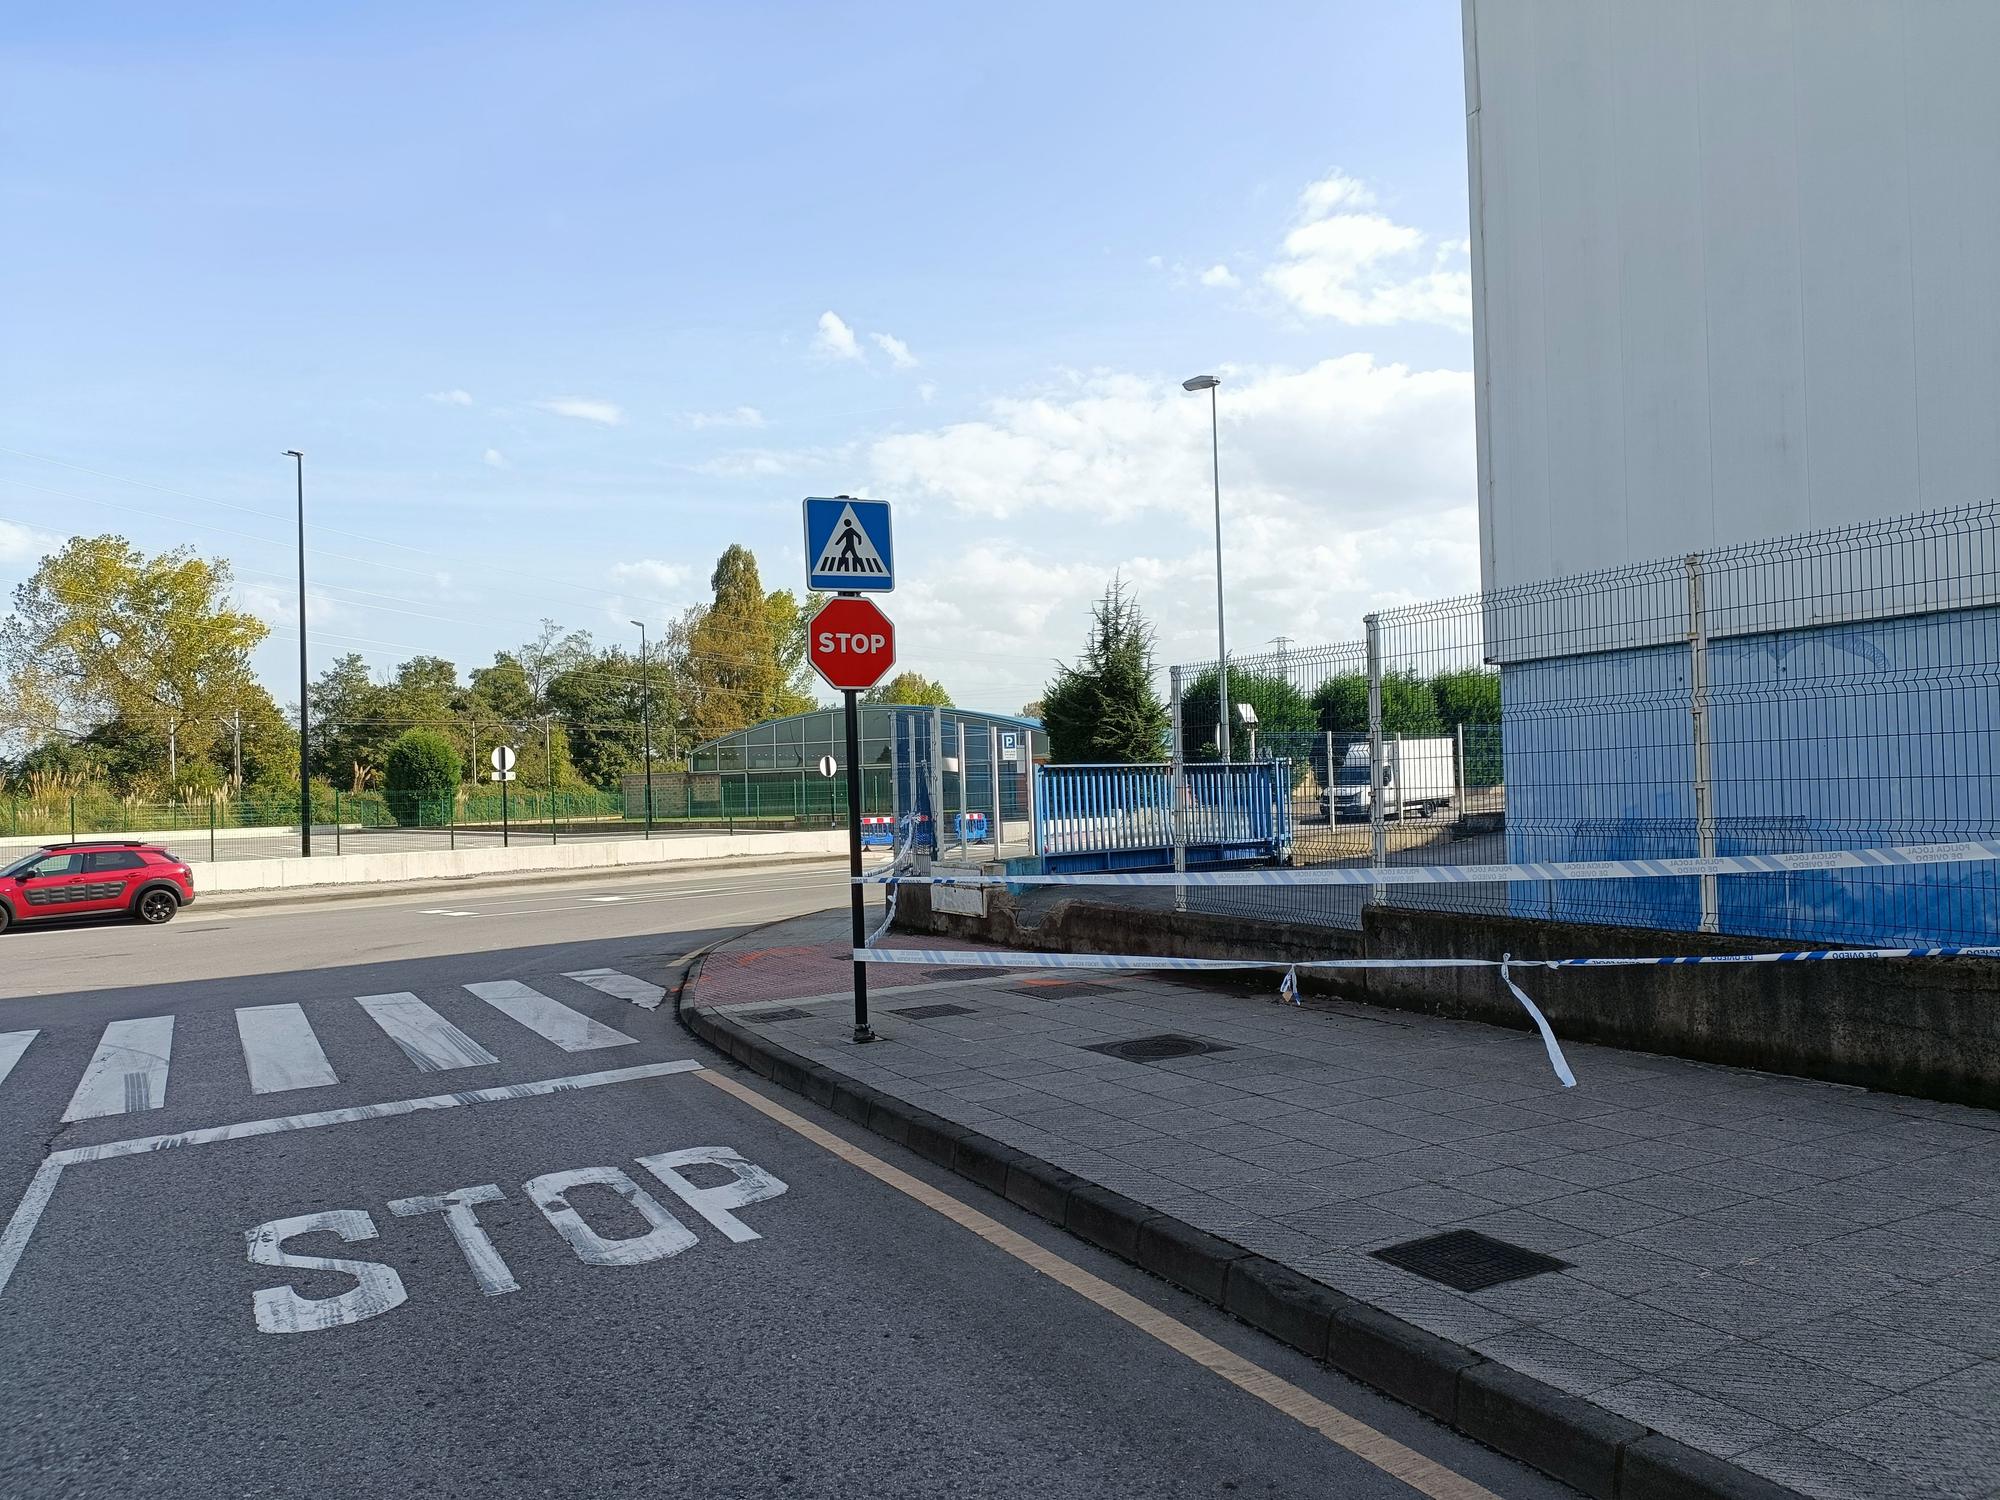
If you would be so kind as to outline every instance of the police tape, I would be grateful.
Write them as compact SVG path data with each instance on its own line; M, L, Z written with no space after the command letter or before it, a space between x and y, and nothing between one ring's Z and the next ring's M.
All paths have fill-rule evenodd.
M854 878L866 883L904 883L955 886L1257 887L1280 886L1362 886L1479 884L1517 881L1598 880L1703 876L1744 876L1945 866L2000 861L2000 841L1961 842L1839 850L1653 859L1530 862L1480 865L1280 868L1274 869L1038 874L880 871Z
M852 950L855 961L873 964L994 969L1153 972L1286 971L1279 993L1298 1004L1297 971L1493 969L1522 1006L1540 1035L1552 1068L1565 1088L1576 1086L1576 1079L1544 1014L1512 978L1515 969L1605 968L1973 957L2000 958L2000 944L1775 951L1749 954L1537 959L1431 958L1343 958L1312 960L1223 959L979 950L883 949L875 947L871 945Z

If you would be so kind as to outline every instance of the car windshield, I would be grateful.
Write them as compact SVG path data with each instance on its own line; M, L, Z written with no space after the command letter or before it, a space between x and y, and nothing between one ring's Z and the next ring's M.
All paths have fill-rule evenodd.
M1368 786L1370 781L1369 767L1365 765L1356 766L1350 765L1339 768L1336 778L1336 784L1342 786Z
M0 878L11 877L17 874L42 857L43 851L37 850L32 853L21 857L0 869Z

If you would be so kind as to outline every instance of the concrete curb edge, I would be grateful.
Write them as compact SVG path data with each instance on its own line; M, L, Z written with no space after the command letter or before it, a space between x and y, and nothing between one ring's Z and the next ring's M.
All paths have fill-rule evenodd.
M1129 1199L973 1130L923 1111L769 1041L717 1012L684 1004L707 953L692 962L675 993L675 1017L687 1031L761 1076L988 1189L1102 1250L1153 1273L1292 1347L1597 1500L1799 1500L1797 1492L1669 1438L1308 1278L1286 1266Z

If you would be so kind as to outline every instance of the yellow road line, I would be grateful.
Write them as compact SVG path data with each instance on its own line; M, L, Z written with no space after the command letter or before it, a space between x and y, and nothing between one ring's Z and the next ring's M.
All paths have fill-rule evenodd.
M1496 1494L1233 1352L1177 1320L1010 1229L980 1211L803 1118L752 1089L711 1069L695 1074L853 1166L938 1213L1328 1439L1432 1500L1502 1500Z

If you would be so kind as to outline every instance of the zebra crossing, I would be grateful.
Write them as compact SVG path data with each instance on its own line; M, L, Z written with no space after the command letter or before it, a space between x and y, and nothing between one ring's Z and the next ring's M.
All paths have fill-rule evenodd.
M176 1018L172 1014L112 1021L105 1026L60 1118L64 1124L162 1109L168 1102ZM251 1093L262 1097L339 1084L341 1078L304 1008L296 1002L241 1006L234 1010L236 1038ZM356 995L351 1002L388 1038L420 1074L497 1065L502 1059L413 992ZM465 983L460 989L516 1024L568 1053L636 1045L639 1039L602 1022L519 980ZM608 968L562 975L567 980L646 1009L656 1008L665 993L661 987ZM42 1029L0 1032L0 1086L16 1073Z

